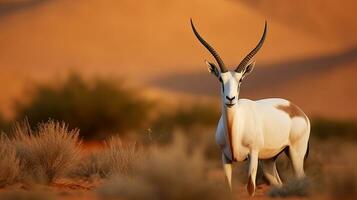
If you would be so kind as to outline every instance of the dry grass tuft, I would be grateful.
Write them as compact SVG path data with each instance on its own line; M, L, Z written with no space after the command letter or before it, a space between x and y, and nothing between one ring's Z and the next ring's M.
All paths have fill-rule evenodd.
M281 187L273 187L269 192L269 196L274 197L288 197L293 196L304 197L308 195L309 194L309 190L310 184L308 180L309 179L303 178L305 179L294 179L288 182Z
M15 147L11 144L11 142L5 135L1 134L0 137L0 187L3 187L14 183L20 179L21 170L20 169L20 162L16 155L16 151Z
M51 183L56 179L64 175L74 167L74 163L79 159L80 153L80 146L81 142L78 138L78 130L68 130L68 127L63 123L51 121L39 124L37 131L32 131L27 123L18 124L14 129L14 134L12 140L12 142L16 149L17 155L21 164L21 169L23 173L23 177L28 180L40 183Z
M214 182L207 177L208 168L206 167L210 164L205 161L202 149L189 149L186 141L181 137L176 137L173 144L162 147L155 147L151 148L147 156L143 157L140 161L136 163L133 173L128 176L116 176L104 184L98 191L99 196L103 199L120 198L129 199L147 199L148 195L152 199L222 199L227 198L229 192L225 190L226 186L225 182ZM143 192L140 195L135 193L137 191Z
M102 178L106 178L110 176L118 174L122 175L126 175L132 173L134 164L139 158L142 153L135 143L124 144L119 137L112 137L105 142L104 149L100 151L92 153L86 157L81 161L76 169L71 174L72 177L83 178L95 178L97 177Z
M134 143L123 144L119 137L112 137L106 142L106 146L108 157L108 162L104 164L106 164L105 168L109 168L109 175L122 174L126 175L133 172L133 168L136 161L139 159L142 152L137 148L136 149L136 144Z

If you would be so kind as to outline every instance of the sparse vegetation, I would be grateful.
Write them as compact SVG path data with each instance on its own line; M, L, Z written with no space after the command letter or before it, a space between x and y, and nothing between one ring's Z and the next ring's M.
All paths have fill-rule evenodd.
M17 124L8 136L2 135L0 142L0 156L5 159L0 160L0 188L18 182L47 184L66 177L74 181L82 178L84 182L97 183L104 183L95 187L98 197L102 199L178 199L229 199L231 195L225 181L224 175L213 178L209 173L221 171L219 158L215 156L213 160L207 154L208 149L218 148L212 144L213 138L208 138L206 134L187 134L175 137L173 142L164 144L156 143L139 148L135 143L124 143L117 137L111 137L105 143L103 148L95 151L78 161L81 147L77 129L71 130L63 123L50 121L41 124L35 129L30 129L28 123ZM293 170L287 158L283 155L278 159L278 169L285 184L282 188L272 188L267 194L272 197L285 197L296 196L300 197L313 196L317 193L324 192L322 188L316 189L317 185L325 188L325 179L321 179L323 175L321 157L325 159L329 146L325 146L318 149L311 148L310 157L307 161L305 167L309 179L297 180L293 179ZM355 195L353 191L356 186L354 175L336 176L336 180L328 185L328 195L334 198L354 199ZM38 199L36 195L41 194L36 192L4 193L0 192L0 199L21 199L26 197ZM236 163L233 177L246 184L246 163ZM264 180L260 170L257 175L258 183ZM321 144L319 140L313 138L311 147L316 143ZM202 133L202 128L190 129Z
M203 152L198 149L189 149L186 141L181 137L176 137L173 144L162 147L156 147L151 148L149 155L142 159L135 167L135 173L129 176L115 176L103 185L98 191L99 196L103 199L113 199L117 198L132 199L147 199L147 197L152 197L155 199L227 199L228 191L226 191L225 182L220 183L214 182L207 178L207 167L209 163L204 159ZM144 192L136 195L135 191Z

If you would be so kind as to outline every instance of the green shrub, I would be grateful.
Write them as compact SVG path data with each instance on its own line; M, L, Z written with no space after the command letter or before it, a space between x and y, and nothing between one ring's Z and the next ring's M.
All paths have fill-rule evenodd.
M71 128L78 127L85 138L93 138L99 133L102 138L104 133L118 132L122 132L129 129L140 128L143 123L146 119L151 104L138 94L118 86L111 81L103 80L93 80L93 85L85 81L78 75L72 74L57 88L43 85L36 88L32 100L28 103L17 102L16 106L17 115L17 119L29 118L31 125L50 119L68 122L71 126Z

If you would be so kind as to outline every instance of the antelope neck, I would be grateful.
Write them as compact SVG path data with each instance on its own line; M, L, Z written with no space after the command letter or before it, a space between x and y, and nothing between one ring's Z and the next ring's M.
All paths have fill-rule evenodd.
M233 123L235 115L236 110L238 105L236 105L230 108L228 108L224 105L223 104L222 111L224 117L224 121L226 128L226 132L229 145L231 154L231 158L233 162L234 161L237 159L235 159L233 145L234 147L233 140L233 132L232 134Z

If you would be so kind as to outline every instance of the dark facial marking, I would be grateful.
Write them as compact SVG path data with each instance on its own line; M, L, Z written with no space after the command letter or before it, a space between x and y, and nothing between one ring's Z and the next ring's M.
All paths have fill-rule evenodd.
M220 81L222 85L222 89L224 93L224 86L223 81L221 77L219 77L219 81Z

